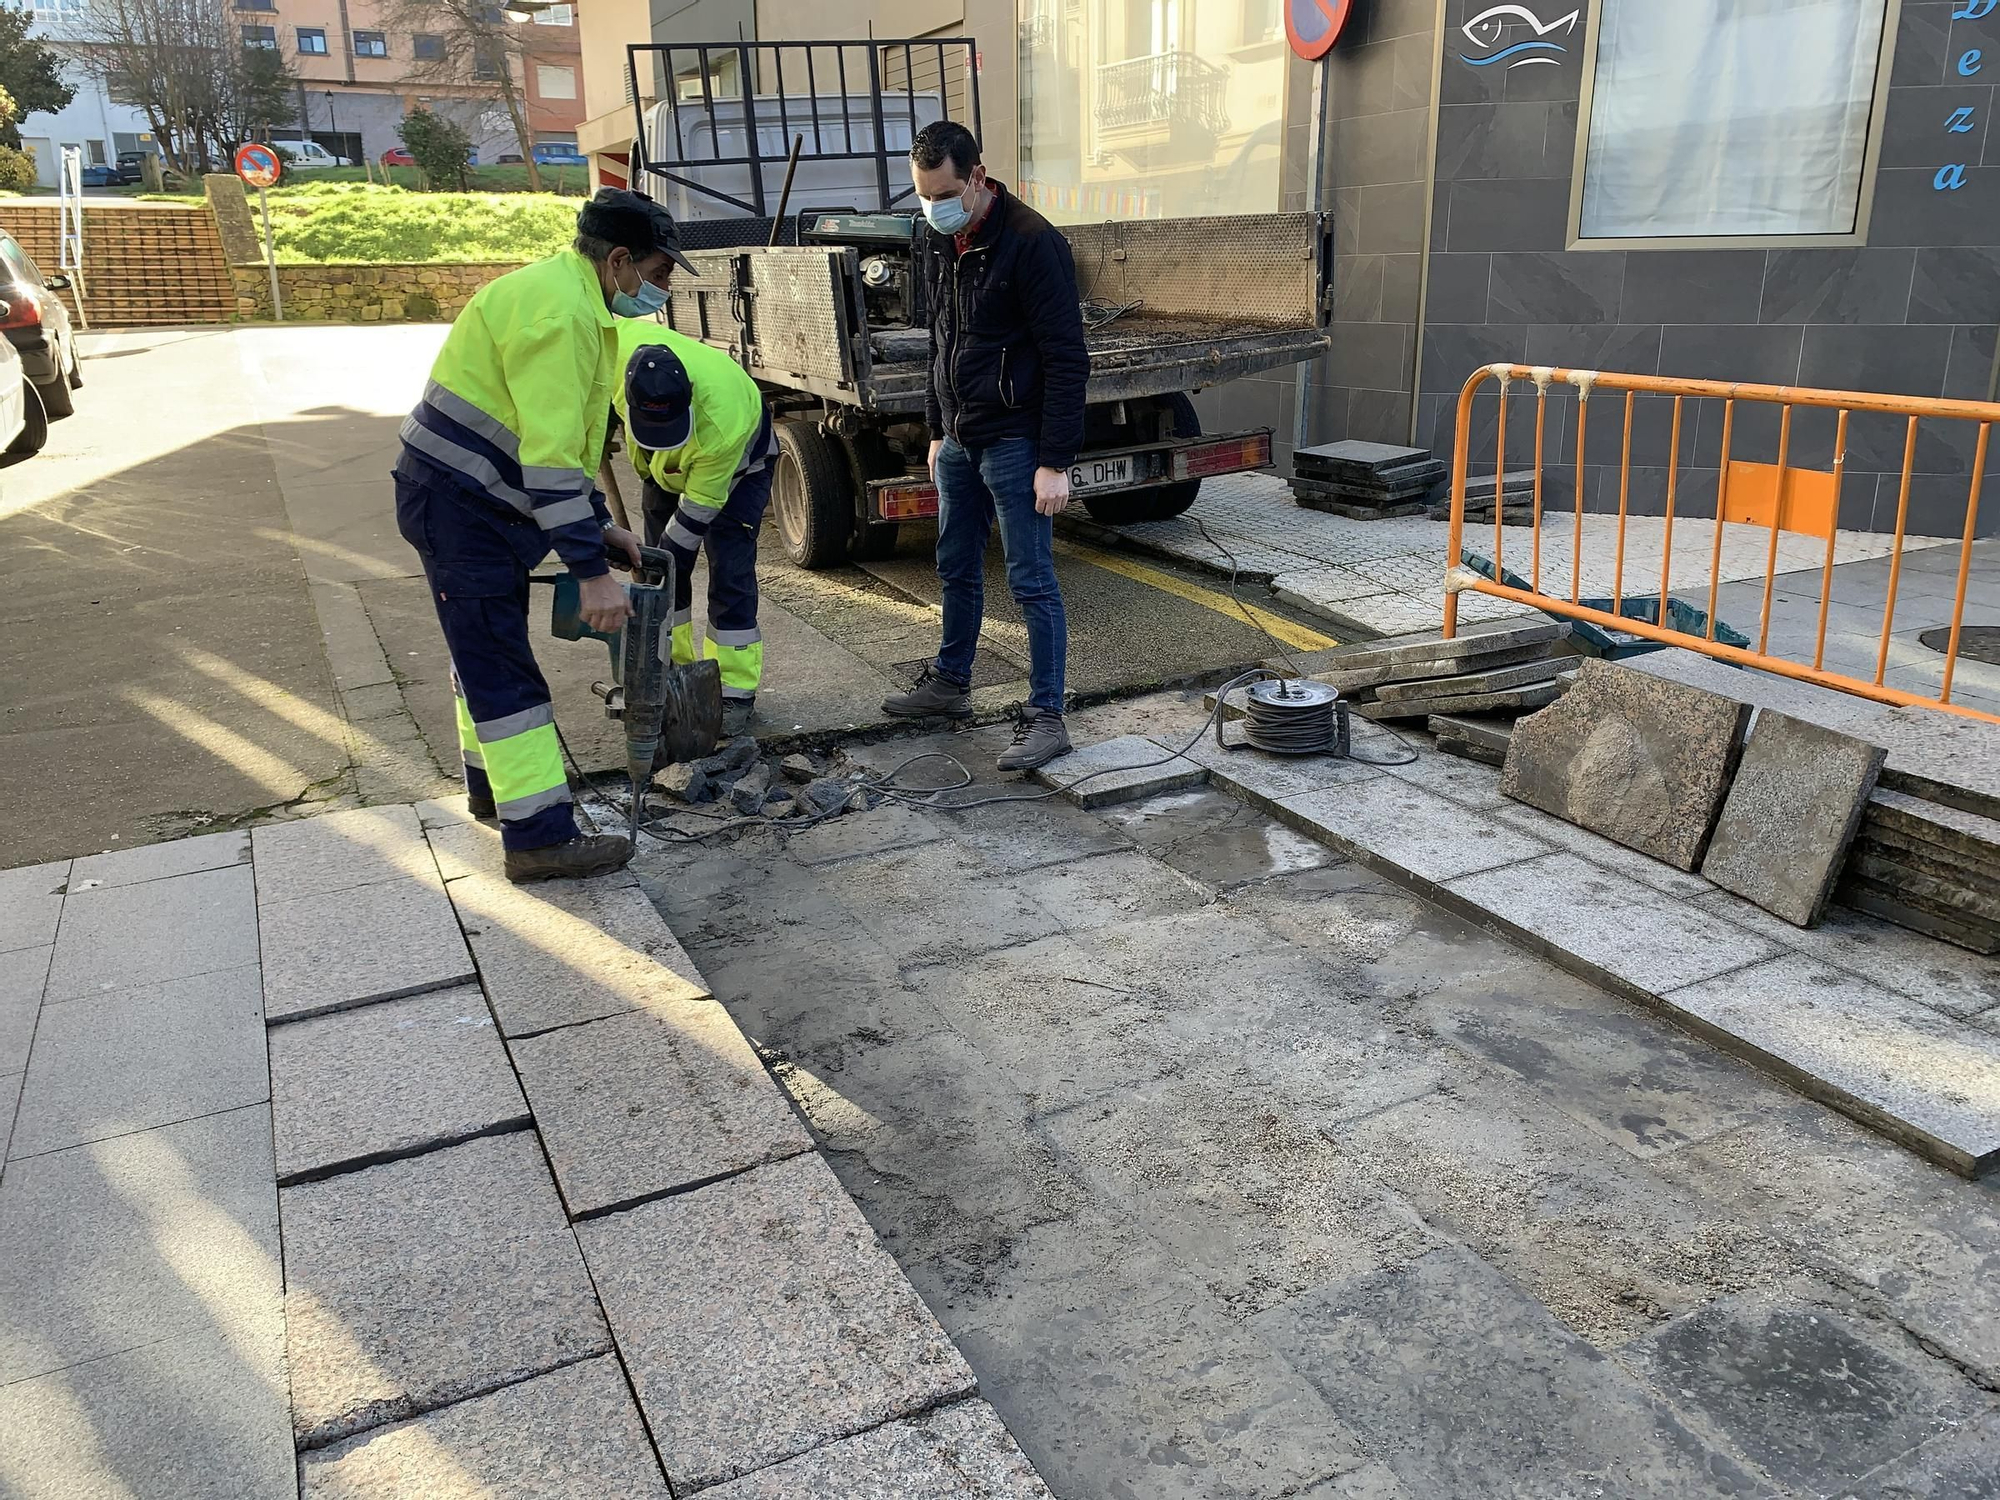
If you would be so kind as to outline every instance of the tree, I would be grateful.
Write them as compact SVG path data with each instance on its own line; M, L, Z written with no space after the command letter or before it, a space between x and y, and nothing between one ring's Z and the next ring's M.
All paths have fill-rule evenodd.
M467 168L472 144L469 135L456 121L425 108L419 108L408 113L399 127L399 136L410 152L426 184L435 190L443 190L452 184L462 191L467 187Z
M80 65L103 82L112 97L144 112L168 166L192 176L223 160L232 149L259 129L283 119L291 76L275 49L245 47L229 13L215 0L98 0L68 29L66 48Z
M19 149L18 120L31 113L61 111L75 96L75 88L63 79L59 55L50 46L28 34L31 18L27 12L0 5L0 88L12 98L12 112L4 125L0 125L0 144Z
M35 161L31 155L15 146L0 144L0 189L17 192L24 191L35 185L37 178ZM0 86L0 133L12 131L18 119L18 113L14 101L4 86Z
M383 19L389 28L439 38L439 56L415 64L411 75L462 88L476 95L497 100L506 112L525 163L529 189L539 191L541 186L526 109L525 86L528 71L545 44L536 36L533 24L509 22L500 6L481 0L383 0Z

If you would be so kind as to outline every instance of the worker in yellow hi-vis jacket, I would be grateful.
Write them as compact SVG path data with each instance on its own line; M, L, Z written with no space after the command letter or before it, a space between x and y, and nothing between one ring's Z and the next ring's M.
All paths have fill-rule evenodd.
M614 386L613 404L630 442L633 465L643 480L646 544L667 548L677 559L672 658L679 664L693 660L691 571L697 552L705 550L708 561L708 608L705 654L719 663L724 701L724 731L734 736L749 727L764 666L755 569L758 535L771 492L775 446L772 421L760 389L728 353L645 319L620 319L617 332L621 378Z
M613 524L596 484L621 367L614 312L637 316L662 307L672 265L687 266L672 217L645 195L607 188L581 209L574 248L498 278L478 291L452 325L419 404L404 424L395 477L399 529L419 554L450 653L469 805L476 816L499 819L509 880L604 874L629 862L633 847L622 837L578 833L547 686L528 641L528 571L554 549L581 584L582 616L595 630L616 630L630 614L625 590L607 571L607 547L637 563L637 537Z

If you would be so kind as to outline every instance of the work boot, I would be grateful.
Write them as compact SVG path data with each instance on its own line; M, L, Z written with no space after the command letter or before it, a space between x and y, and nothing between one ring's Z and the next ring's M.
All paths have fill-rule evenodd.
M467 806L469 814L476 820L489 822L498 820L497 806L490 792L484 794L467 791Z
M726 741L747 733L755 714L754 697L742 699L726 699L723 704L721 721L723 739Z
M1064 717L1059 711L1046 709L1029 709L1018 716L1011 747L999 757L997 765L1001 772L1033 770L1070 751L1072 747Z
M942 717L956 719L969 718L972 712L969 690L939 675L933 666L926 666L915 684L907 693L892 695L883 701L881 709L884 714L899 718L919 718Z
M557 878L585 878L608 874L623 868L633 858L634 846L628 838L616 835L580 835L560 844L531 849L508 849L505 853L505 874L511 882L518 884Z

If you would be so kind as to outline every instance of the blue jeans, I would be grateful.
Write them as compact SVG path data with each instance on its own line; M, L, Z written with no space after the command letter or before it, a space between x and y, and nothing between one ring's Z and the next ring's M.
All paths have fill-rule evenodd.
M1052 519L1035 511L1036 445L1026 438L1010 440L972 451L947 438L936 461L939 514L936 562L943 595L942 644L934 666L939 675L962 686L970 683L982 620L985 552L994 521L998 518L1010 590L1024 618L1030 645L1030 708L1063 711L1066 621L1054 566Z

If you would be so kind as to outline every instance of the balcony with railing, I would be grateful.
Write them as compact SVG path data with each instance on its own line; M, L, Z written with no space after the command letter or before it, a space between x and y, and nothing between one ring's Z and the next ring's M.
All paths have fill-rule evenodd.
M1125 154L1135 150L1207 153L1228 127L1225 93L1229 71L1186 51L1172 51L1102 64L1096 70L1095 120L1102 143Z

